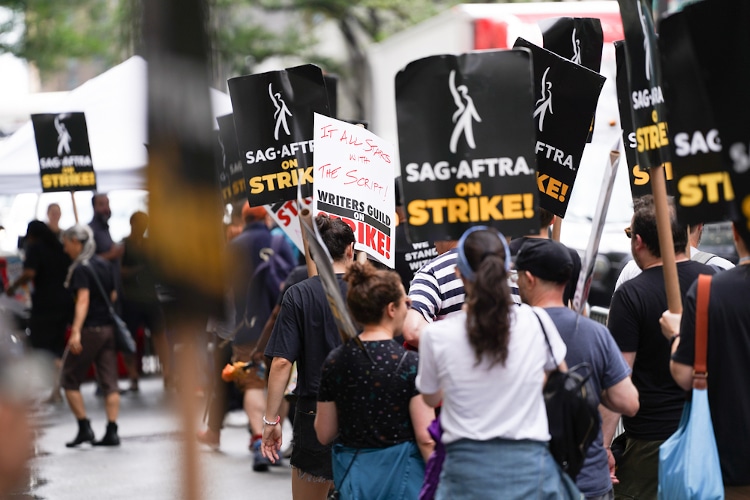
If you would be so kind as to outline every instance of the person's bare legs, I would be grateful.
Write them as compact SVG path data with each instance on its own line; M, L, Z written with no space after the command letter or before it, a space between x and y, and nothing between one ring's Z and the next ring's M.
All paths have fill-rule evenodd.
M333 481L324 481L322 482L310 481L308 477L304 478L300 478L301 471L299 469L293 468L292 475L292 495L294 500L314 500L318 499L323 500L327 498L329 490L333 487Z
M71 410L75 417L79 420L86 418L86 411L84 403L81 392L78 390L65 390L65 395L69 406Z
M263 423L262 419L265 411L265 405L266 401L265 392L263 389L248 389L244 391L243 406L248 417L250 428L253 435L263 434Z
M107 395L105 401L105 411L109 422L114 422L117 420L119 412L120 396L118 390Z

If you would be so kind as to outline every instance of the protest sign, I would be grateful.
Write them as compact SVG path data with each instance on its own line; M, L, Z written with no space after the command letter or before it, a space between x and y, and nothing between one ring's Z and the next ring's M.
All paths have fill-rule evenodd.
M722 157L722 145L693 45L687 21L687 16L677 13L666 18L660 25L659 47L662 59L663 87L665 98L669 105L669 134L671 149L672 168L675 178L676 191L675 202L678 219L685 224L707 223L727 220L729 210L728 203L735 198L729 175L725 168Z
M648 171L642 170L638 164L638 159L636 153L637 144L635 132L633 128L627 72L627 57L625 44L623 40L614 42L616 61L616 85L619 111L626 162L624 162L628 172L629 182L633 199L652 193L650 182L650 175ZM666 163L665 169L667 192L672 195L674 187L671 163Z
M292 241L302 254L304 252L302 232L299 219L299 206L297 200L288 200L265 206L267 211L278 227L282 229L285 233ZM311 203L311 198L307 200Z
M68 113L36 114L31 115L39 161L42 188L43 192L53 192L87 190L96 191L96 178L93 166L85 117L84 112L72 112Z
M237 141L246 180L248 200L253 207L296 198L299 184L305 197L310 196L313 182L313 112L328 114L329 110L327 90L320 67L308 64L283 70L232 78L227 81L232 102Z
M699 65L701 79L707 91L709 101L721 140L724 170L728 171L735 200L730 205L729 217L739 223L750 232L750 123L747 119L746 110L750 109L750 95L747 90L750 83L750 34L747 29L747 24L750 20L750 5L744 2L734 2L726 0L712 0L685 7L679 16L684 17L691 41L695 57ZM716 184L717 190L723 186Z
M520 236L538 231L538 222L536 217L537 195L534 147L532 71L529 51L524 50L486 51L457 55L432 56L412 62L396 75L396 93L400 159L403 170L401 180L411 241L456 240L467 229L479 223L495 227L507 235Z
M232 203L246 199L246 188L242 164L239 152L235 130L233 114L217 117L217 121L219 126L218 138L219 150L221 157L221 163L224 180L220 177L220 187L222 191L222 197L225 203Z
M661 83L661 75L660 60L653 22L650 11L650 3L645 0L618 0L625 34L625 40L627 59L628 83L632 121L636 137L636 153L640 170L646 170L669 162L669 140L667 132L666 111Z
M540 206L561 217L565 215L598 100L605 78L597 73L520 38L515 42L514 47L528 48L532 53L534 76L535 108L533 114L537 127L535 148L538 172L538 186L540 193Z
M603 36L601 20L596 18L583 18L561 17L542 20L538 23L542 32L544 48L573 62L598 73L601 66L603 43Z
M214 164L216 171L221 197L224 204L228 204L232 203L231 194L231 188L228 175L224 165L224 160L223 145L218 130L214 130L215 142L213 149L214 155ZM243 189L244 187L244 180L243 182Z
M343 219L353 230L356 240L355 249L363 251L377 260L393 268L395 253L395 202L394 183L396 168L394 147L366 129L316 113L314 118L315 164L315 187L313 197L313 214L323 213Z
M682 313L682 301L678 279L667 197L665 172L668 168L669 158L669 139L667 133L666 110L661 84L660 60L653 23L648 3L644 0L618 0L625 33L625 42L627 59L628 83L631 100L630 104L636 141L636 156L641 170L649 170L650 180L654 201L660 251L663 263L663 270L668 307L672 313Z
M601 67L603 43L603 34L601 20L597 18L583 18L561 17L540 20L538 23L542 32L543 40L543 47L548 50L598 73ZM587 142L591 142L594 128L594 120L592 117Z
M337 107L338 76L331 74L324 74L323 77L327 95L329 107L329 111L328 115L332 117L337 117L338 108Z

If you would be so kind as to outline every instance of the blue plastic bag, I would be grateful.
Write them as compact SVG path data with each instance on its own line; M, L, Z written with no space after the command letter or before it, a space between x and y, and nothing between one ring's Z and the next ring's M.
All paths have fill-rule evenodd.
M692 402L686 402L678 429L671 437L660 446L659 455L658 486L658 500L708 500L725 498L721 470L711 418L707 394L707 390L692 389Z

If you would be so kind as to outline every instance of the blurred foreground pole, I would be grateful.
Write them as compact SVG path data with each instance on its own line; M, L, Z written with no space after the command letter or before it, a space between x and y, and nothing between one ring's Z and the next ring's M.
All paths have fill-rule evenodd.
M204 333L208 314L220 316L224 273L222 255L222 212L218 184L213 165L212 140L212 116L209 91L208 45L205 16L207 9L204 0L163 0L143 2L143 36L148 67L149 164L148 173L151 254L162 281L174 295L174 300L167 309L168 328L176 334L180 347L176 361L181 394L180 407L185 432L183 493L181 499L199 500L201 491L197 445L194 439L198 410L194 393L198 385L195 342Z

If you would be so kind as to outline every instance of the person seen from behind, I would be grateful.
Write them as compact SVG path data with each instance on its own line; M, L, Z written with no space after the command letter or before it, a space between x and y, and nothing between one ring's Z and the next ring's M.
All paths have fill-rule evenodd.
M653 196L647 195L634 200L634 212L630 225L624 233L630 238L632 257L643 272L624 283L613 294L608 320L608 327L619 348L632 370L632 380L639 393L640 408L634 417L622 417L624 430L625 450L617 460L617 477L619 481L614 487L616 497L631 498L657 498L658 486L658 458L660 445L677 430L685 401L685 393L674 381L669 372L670 346L662 334L659 324L660 315L668 308L661 251L656 220L656 211ZM684 302L684 295L700 274L715 274L714 268L689 259L687 254L688 242L688 228L678 222L673 198L668 198L669 215L680 293ZM620 415L600 407L603 419L602 430L604 446L611 444Z
M28 223L25 241L25 255L22 274L6 290L7 295L13 296L17 288L30 282L34 285L31 297L31 311L29 321L30 343L33 348L46 352L54 359L55 369L59 371L65 347L65 338L66 330L72 318L73 303L69 293L64 286L66 275L71 262L70 257L64 252L62 243L49 227L41 221L35 220ZM49 402L58 402L63 400L57 383L51 392Z
M273 462L278 461L282 438L280 409L292 370L293 362L297 362L296 410L293 420L293 446L290 461L292 468L292 493L295 500L325 499L332 485L331 448L318 442L314 425L322 365L330 351L343 343L319 276L314 276L292 286L285 291L279 313L265 351L266 356L272 358L268 379L266 414L263 418L263 454ZM346 296L347 285L342 276L353 260L355 239L352 228L341 220L321 214L315 217L318 232L330 255L342 297Z
M167 340L165 317L157 293L155 272L147 257L149 239L145 235L148 228L149 218L145 212L137 211L131 215L130 222L131 230L130 235L123 239L124 252L121 263L122 291L122 307L123 319L126 323L130 332L135 335L141 327L148 329L152 343L160 362L164 387L169 389L172 384L171 378L169 348ZM130 380L129 392L139 392L140 364L142 353L124 354Z
M323 363L315 424L318 440L323 444L336 443L333 447L333 467L335 484L342 498L397 499L417 499L423 481L425 463L435 444L426 429L434 416L434 410L426 405L415 386L418 361L417 353L405 350L393 337L400 334L410 303L397 273L386 270L378 270L369 263L352 263L343 279L348 282L347 305L353 319L363 328L358 337L333 350Z
M750 417L750 399L744 396L750 376L750 310L747 299L750 295L750 233L736 222L733 228L733 240L739 256L739 263L735 268L716 274L711 281L708 310L707 379L709 405L727 499L750 498L750 433L747 428ZM696 305L697 284L693 283L685 297L682 316L665 311L660 321L663 332L671 344L670 372L677 384L685 391L692 390L693 366L695 355Z
M429 406L437 406L442 400L441 419L446 456L436 494L438 500L499 498L510 499L544 498L567 498L566 492L579 493L572 481L560 468L549 451L550 434L542 390L545 374L557 368L566 369L564 360L558 367L554 360L566 357L566 347L553 323L543 309L533 309L527 305L515 306L507 284L509 251L503 235L491 228L477 226L466 231L459 241L457 249L457 274L462 279L466 293L465 307L461 313L424 327L421 337L417 387ZM545 339L544 329L548 335L551 352Z
M517 280L520 293L524 302L532 306L544 308L554 323L567 347L566 363L570 368L586 362L588 367L581 367L580 374L589 376L597 402L603 404L610 409L631 417L635 415L639 407L638 393L630 378L630 368L625 361L608 329L603 325L580 315L565 305L564 294L574 266L567 248L561 243L548 239L530 239L521 246L516 258ZM600 426L597 430L597 436L587 450L583 466L575 479L578 487L588 500L608 500L614 498L613 485L614 462L610 470L607 452L603 445Z

